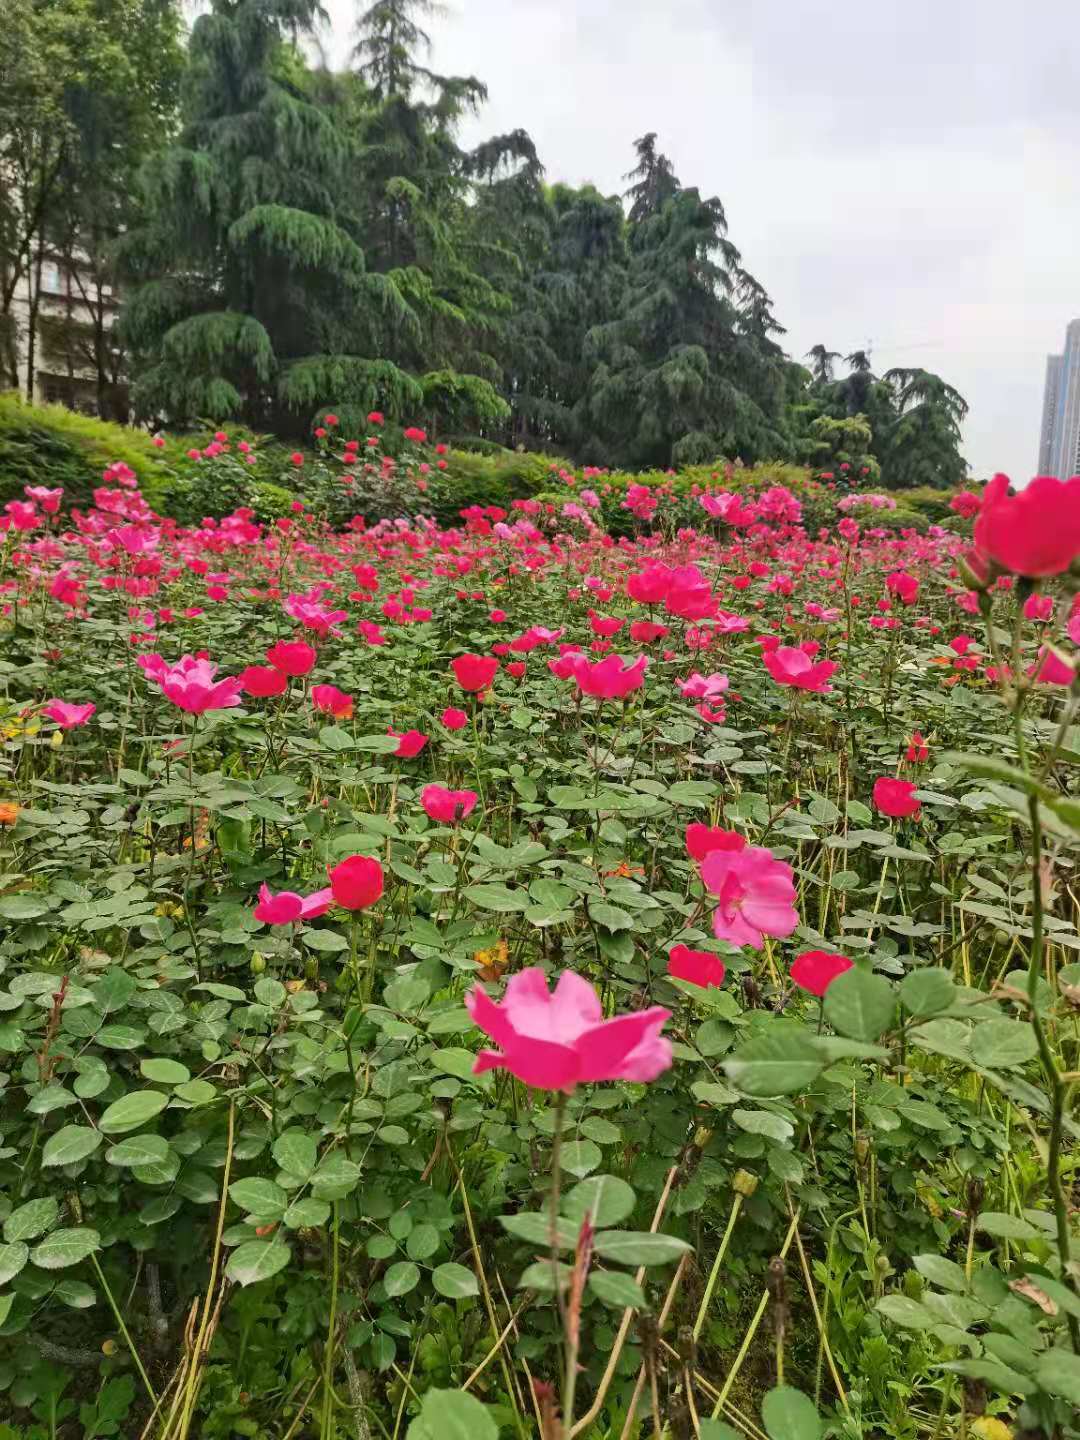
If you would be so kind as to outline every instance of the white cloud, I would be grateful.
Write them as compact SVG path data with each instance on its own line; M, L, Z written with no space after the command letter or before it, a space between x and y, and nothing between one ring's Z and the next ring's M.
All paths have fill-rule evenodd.
M1035 464L1045 354L1061 346L1067 321L1080 313L1078 130L1080 92L1071 81L1080 60L1080 32L1070 0L1032 0L1022 13L1011 0L908 0L902 5L840 6L833 0L569 0L462 0L431 22L434 69L476 75L487 83L491 98L464 140L521 126L532 134L551 180L591 181L608 194L622 188L636 136L654 129L683 182L720 196L744 261L770 291L796 357L819 340L842 352L872 343L875 366L925 365L956 385L971 403L964 449L977 475L1001 468L1025 478ZM331 0L331 61L344 63L355 12L346 0Z

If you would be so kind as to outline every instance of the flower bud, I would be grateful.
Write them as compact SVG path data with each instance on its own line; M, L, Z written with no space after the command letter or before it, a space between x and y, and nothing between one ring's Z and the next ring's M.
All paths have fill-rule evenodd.
M251 973L257 975L261 974L265 971L266 965L265 959L259 952L255 951L251 956L249 966Z
M759 1184L758 1177L744 1169L740 1169L735 1174L732 1181L732 1186L736 1193L746 1198L753 1196Z

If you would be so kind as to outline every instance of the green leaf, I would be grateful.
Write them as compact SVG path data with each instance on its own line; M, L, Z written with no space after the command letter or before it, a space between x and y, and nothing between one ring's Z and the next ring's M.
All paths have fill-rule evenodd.
M302 935L303 942L309 949L323 953L341 953L348 949L348 941L343 935L336 931L329 929L305 929Z
M103 1136L99 1131L86 1126L73 1126L64 1127L46 1141L42 1153L42 1167L62 1166L77 1163L91 1154L102 1144Z
M587 1215L596 1229L618 1225L631 1214L636 1202L635 1192L627 1182L614 1176L601 1174L588 1177L570 1191L562 1201L562 1212L577 1230Z
M234 1252L226 1268L226 1275L239 1285L246 1286L270 1278L281 1270L289 1263L291 1252L288 1246L279 1240L253 1240L240 1245Z
M602 901L590 900L588 904L588 911L591 918L598 924L611 931L630 930L634 928L635 922L632 916L622 908Z
M551 1248L551 1217L547 1212L523 1212L515 1215L503 1215L498 1217L499 1222L507 1232L515 1237L541 1248ZM557 1241L560 1249L575 1250L581 1222L572 1222L560 1217L557 1229Z
M562 1166L565 1171L580 1178L596 1168L602 1161L602 1154L598 1146L591 1139L566 1143L562 1148Z
M229 1198L249 1214L265 1221L281 1219L289 1203L287 1192L268 1178L252 1177L233 1182L229 1187Z
M30 1258L37 1267L47 1269L60 1269L79 1263L100 1248L100 1234L89 1227L74 1227L54 1231L32 1250Z
M943 1289L963 1294L967 1289L967 1280L963 1268L945 1257L935 1254L925 1254L914 1257L914 1264L919 1273L932 1283Z
M1080 1406L1080 1356L1059 1347L1040 1356L1035 1366L1034 1374L1040 1388L1056 1396L1065 1398L1071 1405Z
M59 1217L59 1205L54 1197L49 1196L30 1200L16 1208L8 1217L3 1226L4 1240L10 1243L35 1239L49 1230Z
M298 1178L307 1179L315 1168L317 1157L317 1146L313 1137L301 1130L293 1128L282 1133L274 1143L272 1151L274 1157L281 1169Z
M289 1229L312 1228L319 1228L326 1224L331 1212L331 1206L327 1201L310 1197L305 1197L293 1202L284 1213L284 1223Z
M641 1287L628 1275L612 1271L593 1270L589 1276L587 1288L605 1304L617 1308L645 1308L647 1301Z
M938 1317L926 1309L921 1304L906 1296L897 1294L884 1297L877 1302L876 1309L896 1324L904 1328L920 1331L928 1330L939 1323Z
M438 1293L448 1298L458 1300L478 1295L479 1287L475 1274L463 1265L451 1261L437 1266L432 1275L432 1283Z
M169 1096L160 1091L144 1090L129 1093L109 1105L98 1121L99 1128L104 1135L119 1134L138 1128L159 1114L168 1104Z
M524 889L513 891L504 885L492 883L479 883L465 887L463 894L475 905L482 909L503 913L508 913L524 911L530 904L528 892Z
M360 1166L340 1152L332 1152L324 1157L312 1179L313 1193L319 1198L329 1200L340 1200L351 1193L358 1183L362 1173Z
M779 1142L787 1141L794 1133L794 1126L788 1120L766 1111L753 1111L737 1109L732 1112L732 1118L739 1127L748 1133L761 1135Z
M741 1434L725 1423L709 1418L702 1418L700 1424L700 1440L742 1440Z
M825 1016L838 1032L853 1039L870 1042L875 1040L892 1025L895 1008L895 998L892 986L884 977L856 967L836 977L827 988L824 999Z
M443 1390L431 1389L425 1394L419 1414L409 1426L406 1440L498 1440L499 1428L488 1409L472 1395L459 1390Z
M420 1274L418 1266L410 1261L400 1261L389 1267L384 1277L384 1285L387 1295L394 1298L407 1294L413 1290L419 1282Z
M140 1070L143 1077L153 1082L171 1085L183 1084L189 1081L191 1077L189 1069L178 1061L161 1056L142 1060Z
M549 1259L537 1261L527 1267L519 1279L518 1289L533 1289L543 1293L553 1293L556 1285L556 1268ZM558 1266L558 1283L561 1289L569 1284L572 1274L570 1267L560 1262Z
M170 1151L166 1138L153 1133L131 1137L110 1148L106 1153L106 1160L109 1164L125 1167L164 1165L169 1163Z
M770 1440L820 1440L822 1424L814 1404L806 1395L790 1386L780 1385L769 1391L762 1401L762 1419Z
M1042 1233L1027 1220L1000 1212L985 1211L980 1214L977 1221L977 1229L996 1238L1020 1241L1040 1238Z
M906 976L899 987L901 1003L908 1012L919 1018L927 1018L947 1010L955 1000L956 987L950 975L942 969L931 968L913 971Z
M0 1285L5 1285L23 1270L29 1257L29 1248L23 1241L16 1241L11 1243L0 1245Z
M684 1241L672 1236L648 1232L612 1231L599 1232L595 1238L594 1247L597 1254L616 1263L637 1266L669 1263L690 1251L692 1247Z
M824 1068L826 1062L806 1028L794 1021L775 1019L769 1021L766 1033L748 1043L722 1065L726 1075L745 1095L765 1097L795 1093L809 1087Z
M1000 1018L987 1020L975 1026L971 1036L970 1048L972 1057L976 1064L992 1069L1000 1069L1024 1064L1037 1054L1037 1043L1032 1027L1023 1021Z

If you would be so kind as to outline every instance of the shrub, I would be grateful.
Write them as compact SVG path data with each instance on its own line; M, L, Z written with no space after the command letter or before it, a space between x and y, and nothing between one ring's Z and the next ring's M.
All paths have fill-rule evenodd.
M63 486L67 502L83 506L90 502L93 489L102 483L102 472L113 462L122 462L133 470L148 501L156 507L166 490L162 456L182 457L180 442L169 440L163 448L156 447L148 432L105 422L56 405L32 405L15 392L0 393L0 505L21 496L25 485Z

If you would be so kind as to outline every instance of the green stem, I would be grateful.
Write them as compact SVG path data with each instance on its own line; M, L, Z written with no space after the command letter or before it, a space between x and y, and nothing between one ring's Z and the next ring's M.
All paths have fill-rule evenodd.
M332 1433L334 1400L333 1387L333 1371L340 1265L339 1225L340 1218L338 1202L333 1203L331 1293L327 1340L324 1359L323 1392L323 1409L320 1431L321 1440L331 1440Z
M711 1269L706 1287L693 1329L693 1337L695 1341L699 1338L705 1318L717 1281L721 1265L741 1208L744 1195L736 1192L725 1231Z
M108 1283L95 1254L91 1253L90 1258L117 1322L119 1328L152 1403L156 1407L158 1403L158 1398L151 1384Z

